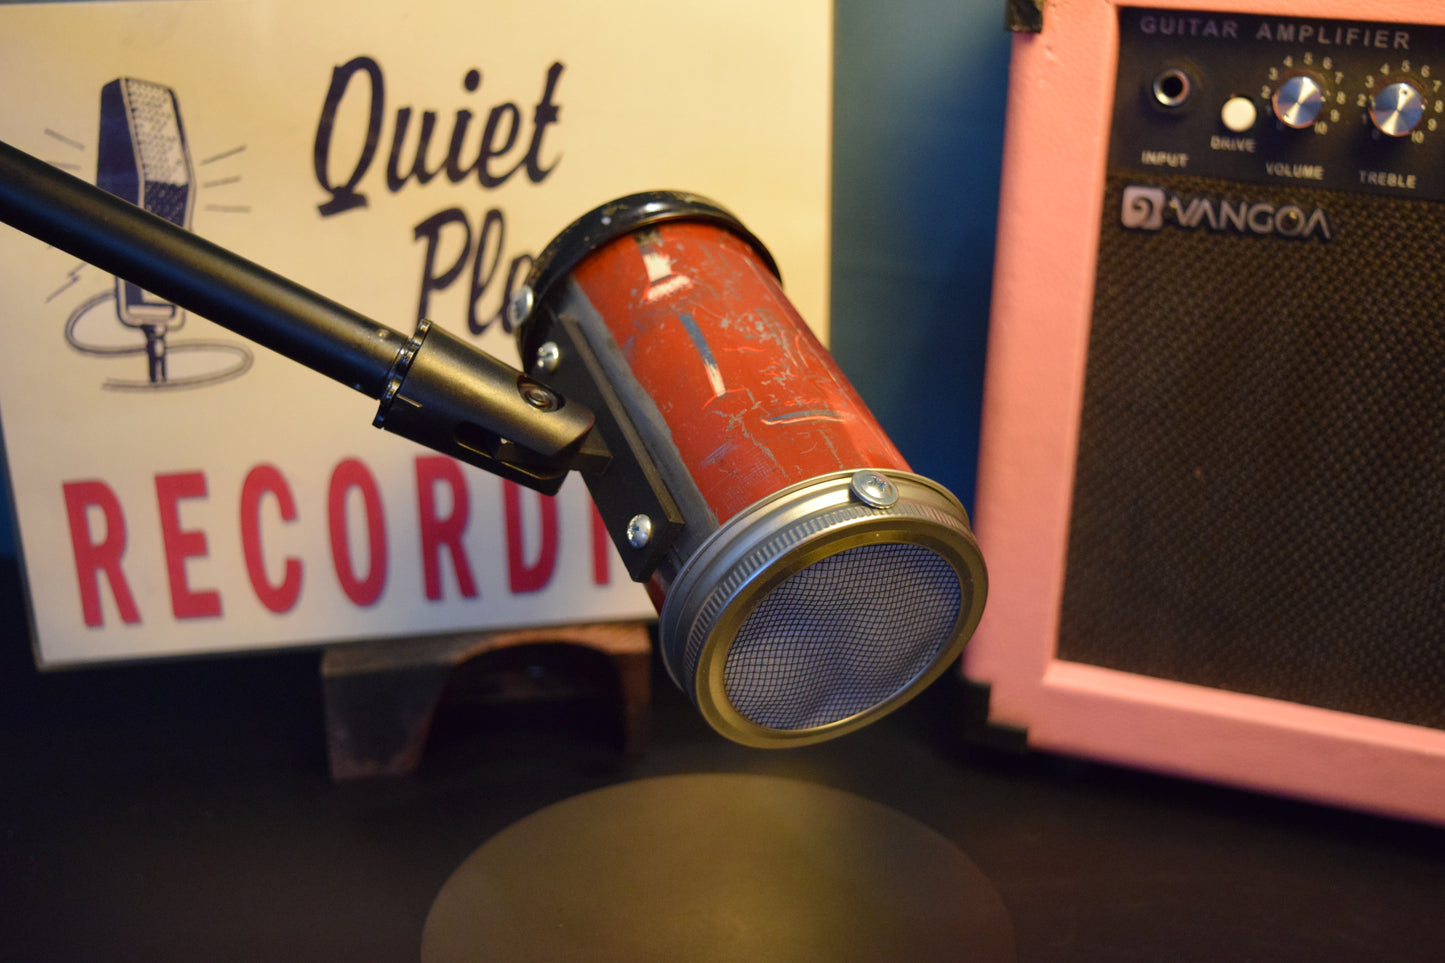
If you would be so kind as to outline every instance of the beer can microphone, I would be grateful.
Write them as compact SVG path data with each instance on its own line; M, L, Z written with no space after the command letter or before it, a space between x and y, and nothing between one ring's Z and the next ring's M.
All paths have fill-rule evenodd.
M601 206L567 227L539 256L510 313L527 372L592 407L613 460L603 471L583 475L632 576L646 582L660 613L659 644L666 669L718 732L744 745L776 747L814 743L855 729L902 705L953 664L980 619L986 594L986 568L961 503L940 484L913 473L829 354L786 298L770 253L732 214L703 197L677 192L649 192Z

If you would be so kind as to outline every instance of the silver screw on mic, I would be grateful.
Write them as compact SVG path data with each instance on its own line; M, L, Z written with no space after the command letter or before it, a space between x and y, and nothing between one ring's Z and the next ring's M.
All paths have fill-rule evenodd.
M628 543L634 548L640 549L646 546L651 540L653 532L653 521L647 514L636 514L628 522L626 528L626 535Z
M883 509L891 507L898 502L899 494L898 489L887 477L876 471L864 470L855 473L850 480L850 491L855 498L873 508Z

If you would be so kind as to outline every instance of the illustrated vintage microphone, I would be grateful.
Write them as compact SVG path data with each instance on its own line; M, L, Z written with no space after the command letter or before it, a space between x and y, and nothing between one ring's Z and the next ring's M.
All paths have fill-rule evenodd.
M192 166L174 93L169 88L133 78L118 78L102 88L100 133L98 143L97 186L178 226L188 229L194 204ZM123 325L139 329L145 337L149 381L157 384L167 378L166 331L183 323L183 315L176 304L151 294L126 278L117 275L115 293L116 313Z
M746 745L773 747L812 743L856 729L906 702L953 664L983 613L985 566L960 502L941 486L913 473L782 292L771 256L729 212L696 195L668 192L637 194L597 208L564 230L542 253L510 310L526 372L518 371L424 320L410 339L0 143L0 219L380 401L374 424L544 493L555 493L570 470L580 470L632 578L646 582L660 613L659 642L666 669L718 732Z
M181 228L189 229L195 202L194 167L182 123L177 95L169 87L136 78L123 76L104 85L101 90L96 186ZM73 311L66 325L66 339L73 349L85 354L114 357L145 354L147 380L108 380L104 387L118 390L181 389L217 383L242 375L251 365L251 351L242 345L194 339L176 344L168 342L168 334L182 328L186 317L180 306L141 287L130 279L116 275L112 291L92 297ZM82 337L77 330L89 311L107 302L113 303L116 317L124 327L139 331L145 340L140 346L99 344ZM175 377L168 364L172 353L205 353L223 360L222 366L211 365L212 370Z

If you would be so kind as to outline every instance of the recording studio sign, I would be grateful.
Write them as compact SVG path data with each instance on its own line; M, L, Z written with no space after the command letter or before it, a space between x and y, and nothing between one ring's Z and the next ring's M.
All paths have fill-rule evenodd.
M604 201L643 189L686 188L722 200L764 239L784 269L792 301L820 329L826 324L831 4L823 0L784 5L744 0L719 21L711 3L643 0L620 13L573 0L462 5L179 1L0 5L0 84L30 93L0 108L0 139L392 328L408 333L422 317L509 363L518 360L502 309L544 245L573 219ZM629 581L579 478L550 500L371 428L375 402L173 304L8 228L0 229L0 424L39 663L56 665L651 615L645 592ZM739 75L736 49L783 51ZM647 59L624 57L642 30L651 31Z

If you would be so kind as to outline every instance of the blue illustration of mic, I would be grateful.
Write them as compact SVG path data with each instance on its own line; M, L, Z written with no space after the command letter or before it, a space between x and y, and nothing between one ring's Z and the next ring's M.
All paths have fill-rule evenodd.
M194 204L193 167L181 121L177 98L171 88L135 78L119 78L102 87L96 186L188 230ZM149 381L158 384L166 380L166 332L182 325L185 313L175 304L117 277L115 295L117 314L120 322L145 334Z

